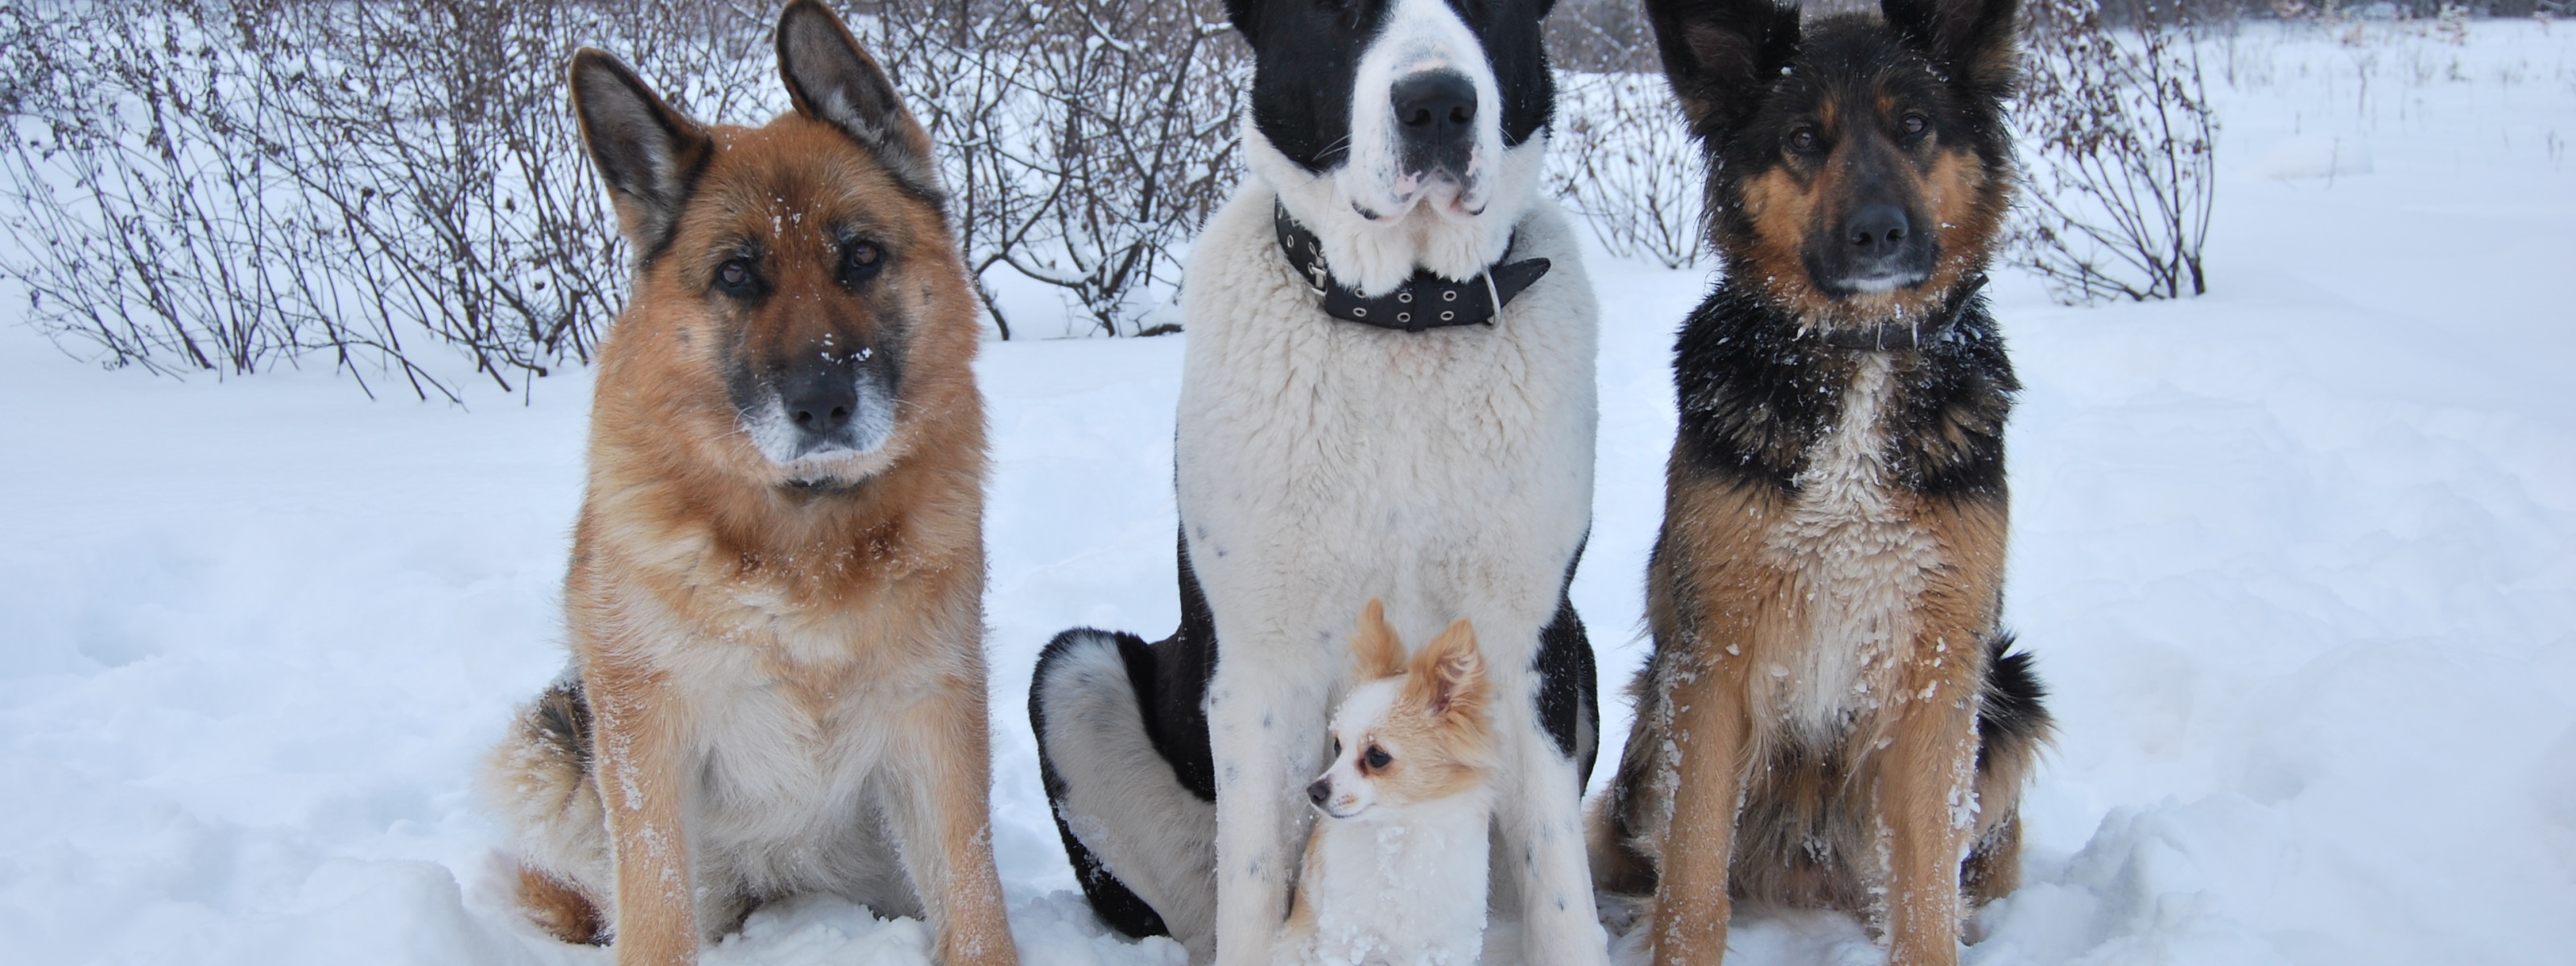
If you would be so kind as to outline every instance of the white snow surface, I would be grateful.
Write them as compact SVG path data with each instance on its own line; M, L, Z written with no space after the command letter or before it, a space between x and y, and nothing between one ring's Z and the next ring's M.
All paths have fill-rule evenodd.
M2209 296L2172 303L2064 309L2009 272L1991 289L2027 389L2010 434L2015 520L2008 614L2051 690L2060 738L2028 798L2025 887L1981 915L1969 964L2568 963L2576 943L2576 481L2576 313L2567 298L2576 239L2576 24L2476 23L2463 47L2403 24L2370 26L2357 45L2330 31L2246 32L2217 91L2224 124ZM85 366L20 325L0 330L0 963L587 963L609 954L544 939L504 908L496 826L467 794L470 774L513 710L562 668L557 589L580 485L587 376L541 380L528 400L489 392L464 407L367 398L327 371L181 381ZM1054 631L1083 623L1161 636L1175 623L1171 431L1183 337L988 344L978 368L991 401L995 466L988 523L997 852L1026 963L1181 966L1178 946L1109 937L1078 897L1047 814L1023 707L1035 652ZM1667 351L1708 279L1594 255L1604 319L1596 529L1574 592L1602 659L1607 749L1618 749L1628 716L1619 689L1642 657L1640 580L1674 421ZM924 963L924 928L819 897L765 909L704 959L711 964ZM1738 915L1731 964L1870 964L1885 958L1847 916L1747 909ZM2366 147L2369 164L2307 163L2319 141Z

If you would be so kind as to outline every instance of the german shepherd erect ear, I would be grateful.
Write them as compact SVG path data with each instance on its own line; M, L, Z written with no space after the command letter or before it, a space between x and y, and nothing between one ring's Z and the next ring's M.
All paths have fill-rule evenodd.
M1882 0L1882 16L1886 23L1910 45L1930 56L1947 74L1947 80L1973 95L1999 101L2009 96L2014 79L2014 20L2017 0Z
M1645 0L1669 81L1695 135L1702 138L1735 127L1754 112L1764 90L1797 53L1800 40L1799 9L1766 0Z
M775 36L781 73L797 113L835 125L872 153L903 188L945 212L945 198L927 134L911 115L888 78L836 15L818 0L795 0L783 11Z
M704 128L675 111L614 56L586 47L575 54L569 72L572 100L585 143L611 194L624 232L633 246L639 264L651 261L671 239L681 210L699 173L713 156L713 140Z

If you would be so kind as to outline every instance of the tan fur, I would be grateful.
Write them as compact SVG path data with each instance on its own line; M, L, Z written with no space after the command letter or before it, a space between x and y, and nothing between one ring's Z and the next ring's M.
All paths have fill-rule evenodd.
M1364 608L1351 647L1354 680L1363 682L1383 679L1405 673L1405 656L1402 643L1397 633L1385 618L1383 600L1373 598Z
M1698 478L1677 461L1668 479L1667 529L1649 578L1649 619L1658 640L1692 642L1687 664L1663 669L1663 695L1640 694L1639 733L1622 768L1648 776L1624 804L1605 797L1590 834L1599 889L1656 896L1653 938L1659 964L1706 963L1721 959L1733 898L1865 912L1890 938L1892 963L1953 962L1962 881L1980 902L2011 891L2018 830L2011 825L2027 760L2009 758L1975 784L1982 809L1969 828L1954 823L1959 795L1975 770L1974 689L1982 683L1985 638L1995 624L2005 531L2001 501L1921 501L1907 496L1896 512L1937 548L1941 562L1909 605L1909 626L1891 660L1888 700L1860 713L1842 741L1820 748L1795 737L1778 715L1772 669L1798 660L1818 586L1778 553L1776 531L1797 516L1779 490ZM1880 828L1891 830L1887 867L1873 871L1799 861L1811 840L1826 840L1840 856L1870 856ZM1669 739L1678 762L1637 761L1660 738ZM1990 844L1973 866L1960 867L1972 835Z
M1666 517L1648 572L1648 621L1656 646L1633 688L1638 710L1615 782L1594 806L1587 835L1598 891L1653 898L1648 938L1659 966L1721 963L1736 900L1858 912L1900 966L1953 966L1967 904L2007 894L2015 884L2020 789L2050 728L2037 682L1998 625L2006 527L2000 427L2017 387L1977 292L2012 192L2009 152L1998 116L2012 79L2011 1L1883 5L1884 18L1842 14L1801 25L1793 6L1648 0L1668 72L1711 158L1712 241L1729 275L1685 329L1679 359L1684 421L1668 471ZM1911 322L1917 340L1836 340L1836 334L1880 335ZM1900 274L1853 272L1902 263Z
M588 945L606 942L606 926L593 902L576 887L547 873L522 866L518 869L514 897L533 923L563 942Z
M1760 270L1765 293L1812 325L1829 328L1873 324L1890 317L1921 318L1936 310L1964 275L1987 262L2002 212L1986 182L1992 175L1969 146L1940 146L1922 163L1911 159L1881 168L1907 177L1906 193L1921 198L1939 226L1941 258L1927 282L1882 293L1863 293L1836 298L1816 289L1800 257L1811 235L1841 223L1848 213L1836 202L1851 195L1845 182L1860 149L1894 150L1884 144L1856 138L1857 146L1842 146L1811 169L1783 163L1745 180L1742 187L1743 204L1756 229L1746 239L1719 238L1720 244L1742 247L1741 256Z
M897 842L907 890L851 898L894 912L915 898L933 928L940 963L1016 963L990 849L988 731L982 646L984 419L970 364L978 340L975 303L945 220L838 127L794 112L759 128L718 127L668 247L638 269L628 307L602 346L588 452L589 480L565 591L570 643L590 718L590 758L568 763L561 742L528 725L495 755L487 784L522 831L521 904L553 933L574 939L585 919L570 899L587 899L590 923L608 922L620 964L693 962L701 942L780 889L832 887L798 880L770 830L880 823L848 846L815 840L812 849L869 849L875 835ZM805 345L822 316L901 345L905 359L894 431L878 450L837 469L827 486L798 489L747 439L726 384L726 360ZM888 267L860 293L836 283L833 226L853 225L884 244ZM714 271L746 243L757 246L774 293L749 307L709 294ZM855 782L873 801L813 801L832 782ZM603 808L608 835L600 846L580 822Z
M1497 765L1486 705L1489 692L1471 623L1462 617L1414 654L1393 712L1367 736L1396 755L1388 769L1370 775L1391 803L1421 802L1459 794L1483 783ZM1392 628L1383 629L1391 640Z

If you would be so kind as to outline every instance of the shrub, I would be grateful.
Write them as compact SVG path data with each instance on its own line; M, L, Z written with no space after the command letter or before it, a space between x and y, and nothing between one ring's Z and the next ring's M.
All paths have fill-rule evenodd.
M88 344L106 365L246 374L324 354L366 386L385 373L420 395L456 398L454 354L508 392L560 366L585 364L623 299L625 254L565 103L562 67L579 45L607 48L632 64L679 108L701 119L754 120L784 108L768 43L774 10L711 0L182 0L150 5L32 0L0 7L0 219L17 243L0 270L28 293L31 321L64 344ZM1238 51L1209 0L1062 0L1054 6L969 0L881 0L852 18L906 91L940 148L972 267L1010 269L1064 289L1104 333L1126 331L1174 277L1174 252L1232 186Z
M2192 17L2155 0L2083 0L2038 0L2025 10L2025 87L2015 114L2028 188L2010 242L2016 261L2044 277L2062 301L2082 302L2117 296L2140 300L2203 294L2208 289L2202 255L2214 198L2213 149L2218 126L2206 94Z

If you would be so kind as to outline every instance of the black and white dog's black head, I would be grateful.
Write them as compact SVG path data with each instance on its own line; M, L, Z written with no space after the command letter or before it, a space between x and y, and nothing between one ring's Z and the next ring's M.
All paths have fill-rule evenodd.
M1505 253L1513 227L1536 194L1555 93L1539 29L1554 0L1227 0L1232 20L1256 53L1256 69L1245 133L1250 169L1277 189L1290 215L1319 236L1336 279L1374 296L1398 287L1418 266L1459 282L1473 277Z

